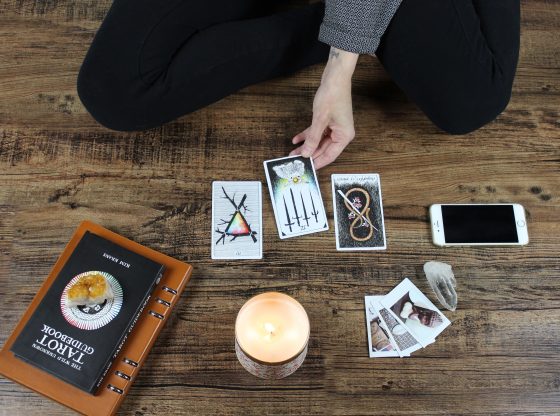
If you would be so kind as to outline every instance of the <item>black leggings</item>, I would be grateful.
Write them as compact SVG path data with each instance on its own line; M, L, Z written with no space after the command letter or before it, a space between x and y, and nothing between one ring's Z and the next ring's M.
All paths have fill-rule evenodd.
M99 123L114 130L130 131L152 128L208 105L246 86L275 77L292 73L307 66L327 61L329 47L316 39L324 11L324 5L319 3L282 11L271 11L264 0L214 0L209 2L189 0L114 0L112 7L97 33L81 68L78 78L78 93L84 105ZM382 40L376 55L393 79L433 122L443 130L455 134L471 132L492 120L506 107L510 97L519 52L519 0L404 0Z

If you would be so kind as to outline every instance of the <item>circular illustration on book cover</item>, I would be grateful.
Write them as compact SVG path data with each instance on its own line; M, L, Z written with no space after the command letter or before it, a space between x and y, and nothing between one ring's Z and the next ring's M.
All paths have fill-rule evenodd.
M89 271L80 274L71 279L64 289L62 294L60 303L62 313L67 322L78 328L86 330L93 330L101 328L107 324L117 316L122 306L123 298L123 291L117 279L107 272L97 271Z

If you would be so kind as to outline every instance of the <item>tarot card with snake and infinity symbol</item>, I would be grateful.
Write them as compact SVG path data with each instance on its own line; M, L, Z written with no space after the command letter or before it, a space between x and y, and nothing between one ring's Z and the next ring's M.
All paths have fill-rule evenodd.
M328 223L312 159L299 156L294 156L265 161L264 166L277 225L280 239L283 239L328 230Z
M386 242L381 192L380 178L378 174L332 174L333 205L335 221L336 243L337 250L379 250L386 249Z

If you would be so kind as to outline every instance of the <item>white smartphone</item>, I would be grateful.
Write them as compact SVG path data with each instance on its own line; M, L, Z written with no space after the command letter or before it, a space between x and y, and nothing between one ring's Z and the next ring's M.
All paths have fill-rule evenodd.
M524 208L519 204L435 204L430 207L430 213L433 241L437 246L458 246L471 245L475 246L490 245L502 245L507 246L528 244L528 233Z

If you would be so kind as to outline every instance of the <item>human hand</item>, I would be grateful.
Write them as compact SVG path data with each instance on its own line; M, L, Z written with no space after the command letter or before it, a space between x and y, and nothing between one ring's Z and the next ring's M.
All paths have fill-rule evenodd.
M316 93L313 105L313 116L311 126L298 134L291 140L293 144L303 143L291 152L289 156L300 155L307 157L313 157L315 168L319 169L331 163L336 159L355 136L352 107L351 88L351 78L359 55L331 48L331 53L327 65L323 74L321 84Z

